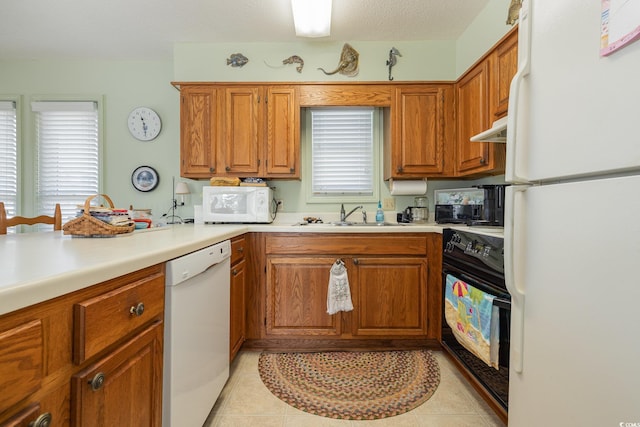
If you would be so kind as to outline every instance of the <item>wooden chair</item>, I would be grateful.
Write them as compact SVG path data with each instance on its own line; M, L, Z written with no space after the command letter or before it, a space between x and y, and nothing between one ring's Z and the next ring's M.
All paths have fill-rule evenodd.
M0 201L0 235L7 234L7 227L10 227L20 225L32 225L41 223L44 224L50 224L54 226L54 231L62 230L62 217L60 205L56 203L54 216L41 215L36 217L29 217L15 216L11 218L7 218L4 203Z

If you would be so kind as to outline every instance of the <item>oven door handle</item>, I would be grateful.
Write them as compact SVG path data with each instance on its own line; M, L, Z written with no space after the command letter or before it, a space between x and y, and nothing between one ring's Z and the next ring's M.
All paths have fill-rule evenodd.
M509 310L511 309L511 302L508 300L501 298L497 297L493 299L493 304L498 307L501 308Z

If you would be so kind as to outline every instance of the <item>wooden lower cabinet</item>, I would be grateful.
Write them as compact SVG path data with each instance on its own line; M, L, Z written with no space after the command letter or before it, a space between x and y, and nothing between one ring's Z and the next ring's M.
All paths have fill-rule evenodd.
M71 387L72 425L87 427L92 426L161 426L162 408L162 395L156 391L162 389L162 340L163 330L161 321L157 321L113 352L73 377Z
M335 261L333 257L322 256L310 257L306 256L292 257L270 256L267 259L266 316L266 331L267 335L288 336L294 335L331 336L336 337L341 335L342 331L341 315L327 315L327 293L330 274L329 270Z
M164 298L164 265L156 265L47 301L0 316L0 426L126 426L161 426ZM94 379L101 372L105 381L94 391L90 382L97 386L100 381Z
M230 311L230 361L232 361L237 353L240 349L245 339L245 303L246 261L242 260L231 268Z
M232 239L231 246L232 250L231 259L230 284L230 353L229 358L232 362L245 340L246 320L246 310L245 295L247 276L247 263L246 258L248 246L244 236L240 236Z
M437 243L430 246L431 238L423 234L373 234L286 235L270 234L265 237L266 283L264 297L264 340L305 340L312 339L354 340L425 339L436 338L433 331L440 312L437 304L428 307L428 297L433 288L433 298L440 298L439 281L428 282L433 279L428 270L428 248L437 248ZM327 297L331 266L339 257L346 265L354 310L328 315L327 310Z
M427 312L426 308L427 294L427 257L404 257L359 257L352 260L353 268L351 290L354 307L359 307L353 312L352 333L356 336L391 336L396 335L405 336L410 335L427 336Z

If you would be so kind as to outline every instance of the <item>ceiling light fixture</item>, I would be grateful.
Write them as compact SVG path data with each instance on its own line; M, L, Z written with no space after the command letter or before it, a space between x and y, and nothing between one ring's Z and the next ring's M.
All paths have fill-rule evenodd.
M313 38L330 36L331 18L332 0L291 0L296 35L300 37L309 37Z

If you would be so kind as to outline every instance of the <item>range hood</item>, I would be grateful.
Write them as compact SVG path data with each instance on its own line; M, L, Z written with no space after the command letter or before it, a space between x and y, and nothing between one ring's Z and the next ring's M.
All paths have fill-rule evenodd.
M471 137L469 141L476 142L485 142L506 143L507 127L507 117L503 117L503 118L496 120L493 124L491 128L476 135Z

